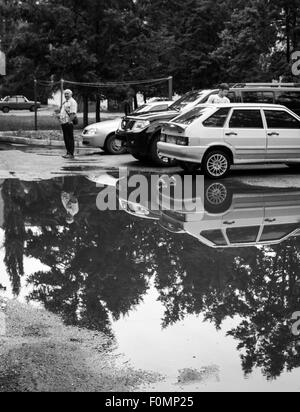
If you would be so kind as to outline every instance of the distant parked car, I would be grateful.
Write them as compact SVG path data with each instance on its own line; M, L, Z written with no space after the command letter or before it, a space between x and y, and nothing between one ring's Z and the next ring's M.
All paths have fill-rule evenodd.
M116 119L93 124L85 128L82 135L83 139L83 144L89 147L94 147L104 149L108 154L118 155L126 153L126 149L123 145L121 141L116 137L116 132L120 126L123 118L118 118ZM143 105L129 116L137 116L150 113L159 112L167 110L174 103L171 101L165 101L161 102L154 102Z
M8 96L6 97L0 101L0 108L3 112L4 113L8 113L12 110L29 110L33 112L35 109L35 102L33 101L28 100L25 96ZM41 103L37 101L37 108L41 108Z

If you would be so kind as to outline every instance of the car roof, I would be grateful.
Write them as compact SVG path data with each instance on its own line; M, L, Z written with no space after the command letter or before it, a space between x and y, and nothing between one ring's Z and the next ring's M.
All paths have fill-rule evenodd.
M201 108L202 107L221 108L253 108L266 108L287 109L285 106L281 105L272 104L256 103L222 103L218 104L200 104L195 107Z
M237 91L256 92L265 92L263 91L272 92L276 91L295 92L300 92L300 87L289 87L261 86L255 86L253 87L236 87L230 88L230 91Z

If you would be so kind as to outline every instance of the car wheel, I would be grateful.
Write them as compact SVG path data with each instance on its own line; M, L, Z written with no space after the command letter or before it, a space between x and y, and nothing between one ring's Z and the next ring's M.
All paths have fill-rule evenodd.
M208 213L215 214L222 214L226 212L231 208L232 202L233 194L231 190L222 183L218 182L205 186L205 209Z
M212 179L217 179L224 178L229 172L231 163L229 157L225 151L219 150L215 150L206 155L203 162L203 169L205 175Z
M29 109L30 111L31 112L35 112L35 106L33 106Z
M108 153L114 155L121 155L126 153L126 148L123 146L121 141L117 138L116 134L111 134L106 140L104 150Z
M7 107L5 107L2 109L3 113L7 113L6 114L10 112L10 109Z
M157 134L153 140L151 144L150 151L150 160L154 163L159 166L163 166L168 167L173 166L177 163L174 159L170 159L166 157L161 156L158 151L158 144L160 141L160 134Z
M179 165L185 172L190 173L194 173L196 172L200 169L201 165L197 163L187 162L180 162Z

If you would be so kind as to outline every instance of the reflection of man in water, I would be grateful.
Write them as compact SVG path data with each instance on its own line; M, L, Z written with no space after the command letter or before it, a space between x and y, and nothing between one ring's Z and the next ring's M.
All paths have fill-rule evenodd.
M67 212L66 222L70 225L74 223L75 219L74 220L75 216L79 213L79 203L77 198L75 194L75 186L74 182L75 182L74 178L70 177L65 177L64 180L63 190L61 196L62 203L64 207Z

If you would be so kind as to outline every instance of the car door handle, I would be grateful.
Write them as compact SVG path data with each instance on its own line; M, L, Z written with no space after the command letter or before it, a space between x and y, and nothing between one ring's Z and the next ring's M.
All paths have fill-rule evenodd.
M231 226L235 224L235 221L226 221L225 220L224 225Z
M265 219L265 222L269 223L273 223L277 221L277 219L272 219L268 218L270 219Z
M269 135L267 136L279 136L280 134L276 132L271 132L267 134Z
M228 132L227 131L226 136L236 136L239 135L235 132Z

